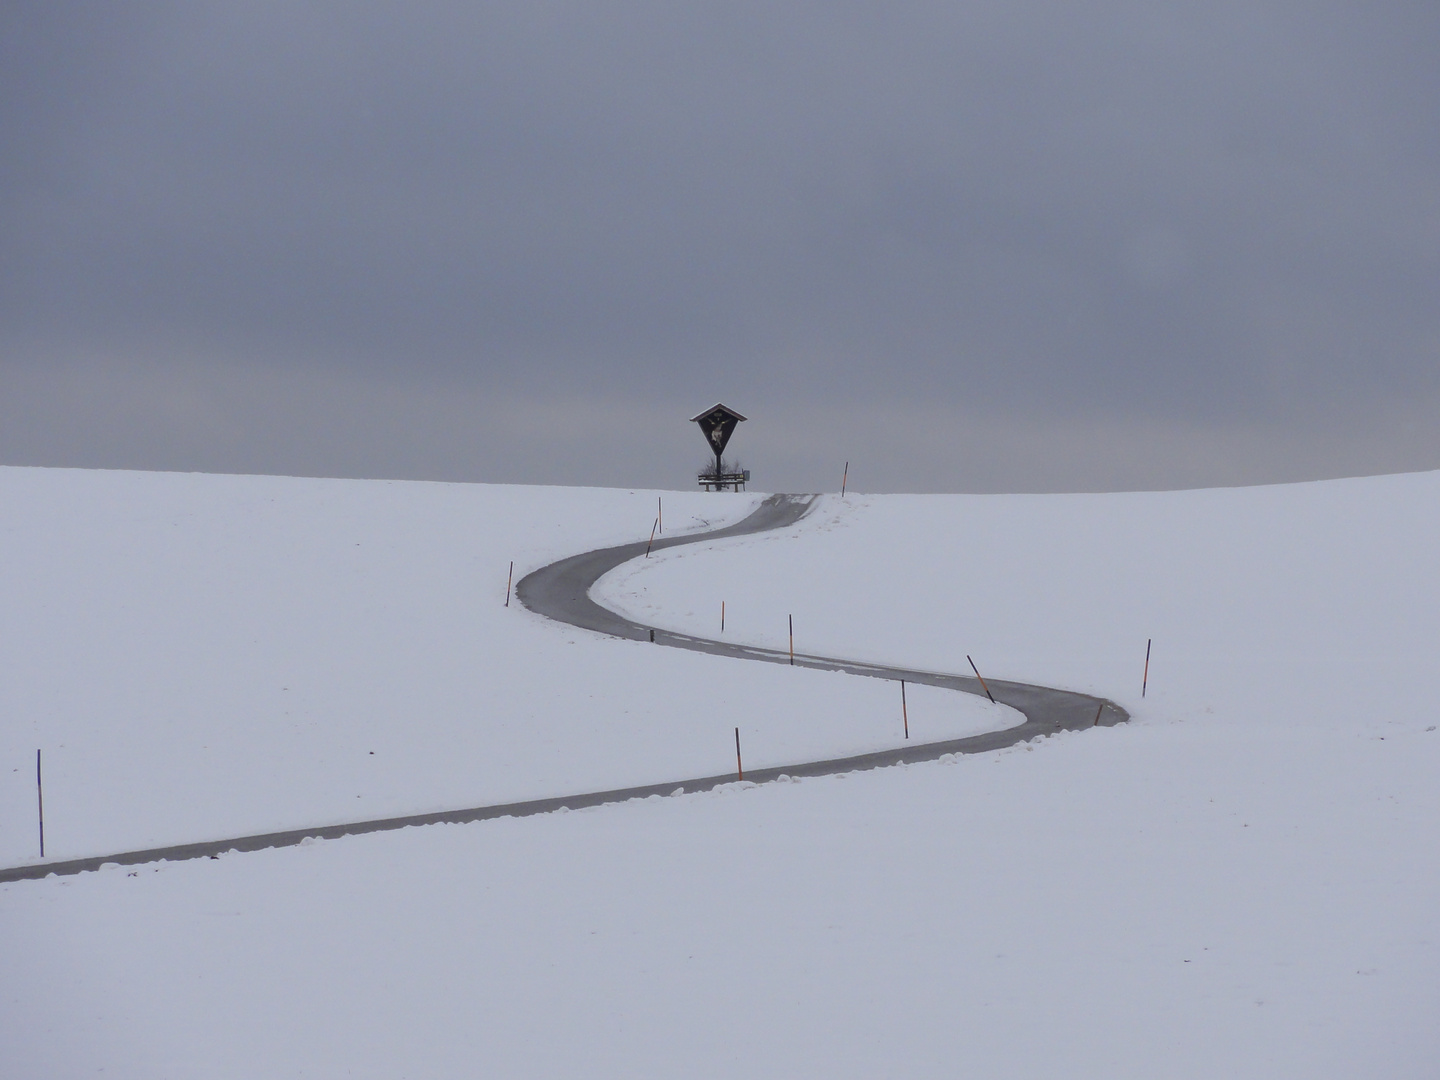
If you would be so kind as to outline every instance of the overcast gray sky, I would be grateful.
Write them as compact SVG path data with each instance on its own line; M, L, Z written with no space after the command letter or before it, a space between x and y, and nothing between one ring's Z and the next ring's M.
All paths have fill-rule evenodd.
M584 0L251 3L1 1L0 17L0 463L688 488L706 454L690 416L720 399L749 416L731 445L762 490L832 490L847 458L856 487L873 491L1096 490L1261 482L1440 467L1440 4L1134 0L908 3Z

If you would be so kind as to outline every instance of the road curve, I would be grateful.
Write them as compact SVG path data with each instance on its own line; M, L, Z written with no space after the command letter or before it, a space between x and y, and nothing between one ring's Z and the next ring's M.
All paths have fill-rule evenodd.
M936 758L945 754L981 752L1001 748L1060 731L1114 725L1128 720L1128 713L1109 699L1025 683L986 679L995 701L1015 708L1025 716L1024 723L1008 729L934 743L914 744L855 756L746 772L746 778L759 782L781 775L812 776ZM790 652L702 638L646 626L599 605L589 593L601 576L646 552L648 542L642 541L578 554L531 572L517 585L517 597L528 609L562 622L614 636L734 658L789 665ZM718 530L654 540L654 550L790 527L811 511L818 495L771 495L743 521ZM793 665L935 686L983 696L985 692L976 677L919 670L796 652Z
M465 809L327 825L0 869L0 883L93 871L105 867L202 858L299 844L308 839L326 839L441 823L459 824L503 817L517 817L711 789L737 780L734 773ZM819 776L999 749L1058 731L1118 724L1129 717L1115 702L1083 694L1017 682L991 679L987 681L996 701L1021 711L1026 721L1017 727L939 742L909 744L877 752L747 771L745 780L762 784L784 775L795 777ZM602 575L647 551L644 541L587 552L557 561L529 574L518 583L516 597L527 609L562 622L617 637L641 641L653 639L656 644L734 658L789 664L790 653L702 638L644 626L597 604L590 596L590 590ZM712 531L656 539L654 549L758 533L793 526L813 508L818 495L771 495L742 522ZM935 686L983 696L984 692L975 677L932 672L798 653L794 665Z

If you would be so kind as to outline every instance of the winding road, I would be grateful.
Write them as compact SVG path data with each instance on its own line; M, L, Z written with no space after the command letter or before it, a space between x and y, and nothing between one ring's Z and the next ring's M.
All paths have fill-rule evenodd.
M705 791L738 779L729 772L720 775L481 807L306 828L0 869L0 883L97 870L108 864L126 865L200 858L293 845L310 838L329 839L428 824L471 822L509 816L525 816L685 792ZM1115 702L1083 694L1018 682L990 679L986 681L996 701L1019 710L1026 719L1019 726L941 742L909 744L872 753L746 771L745 780L762 784L784 775L795 777L821 776L999 749L1060 731L1119 724L1129 717ZM516 586L517 599L529 610L562 622L608 635L733 658L783 664L792 663L790 652L729 643L672 632L639 624L594 602L589 591L603 574L644 553L649 545L643 541L574 555L531 572ZM814 507L818 495L771 495L743 521L721 529L654 540L654 549L754 534L794 526ZM977 678L797 653L793 665L946 688L978 695L985 694Z

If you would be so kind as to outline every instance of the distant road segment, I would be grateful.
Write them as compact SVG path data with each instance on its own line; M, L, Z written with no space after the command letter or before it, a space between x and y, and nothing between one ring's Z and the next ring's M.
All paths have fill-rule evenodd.
M529 573L517 586L517 598L529 609L557 621L622 638L658 644L737 659L790 664L790 652L686 635L637 623L597 603L589 593L601 576L646 552L647 542L641 541L571 556ZM942 742L908 745L892 750L745 774L758 782L772 775L810 776L934 758L950 753L975 753L1006 747L1054 732L1118 724L1129 719L1127 711L1108 699L1025 683L986 679L995 701L1015 708L1027 718L1020 726ZM743 521L718 530L655 540L652 550L765 532L793 526L812 510L818 495L771 495ZM973 675L939 673L796 652L795 666L936 686L985 697L985 690Z

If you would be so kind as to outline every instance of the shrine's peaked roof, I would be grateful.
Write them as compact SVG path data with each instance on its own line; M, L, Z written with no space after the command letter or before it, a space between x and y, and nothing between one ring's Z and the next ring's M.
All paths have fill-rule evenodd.
M698 422L712 414L718 410L722 411L732 417L737 421L744 421L748 419L734 410L718 402L715 405L708 408L691 418L691 422Z

